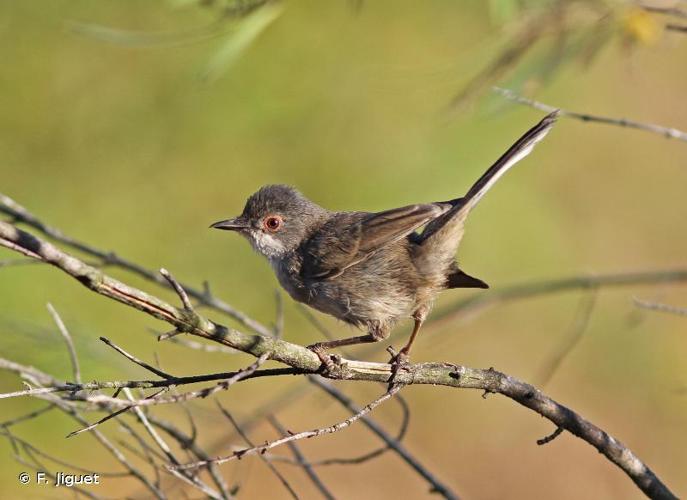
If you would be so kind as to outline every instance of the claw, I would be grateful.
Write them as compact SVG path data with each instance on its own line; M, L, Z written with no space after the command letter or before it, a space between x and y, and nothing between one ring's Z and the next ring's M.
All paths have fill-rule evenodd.
M406 369L409 364L410 359L408 354L405 348L400 350L397 354L390 346L387 350L392 356L389 362L392 367L391 372L391 376L389 380L390 387L394 382L396 377L399 371Z
M322 363L321 368L323 374L326 375L333 372L336 368L338 363L340 363L340 356L328 354L327 349L320 343L317 343L307 346L307 348L316 354Z

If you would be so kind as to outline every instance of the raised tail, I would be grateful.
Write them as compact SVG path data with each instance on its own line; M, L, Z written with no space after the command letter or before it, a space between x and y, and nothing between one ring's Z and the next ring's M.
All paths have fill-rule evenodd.
M423 248L419 260L428 259L433 260L446 259L447 263L453 262L454 256L463 234L465 220L470 211L484 195L506 171L529 154L533 149L548 133L554 124L558 115L558 111L554 111L546 116L536 125L529 130L520 138L477 180L464 197L446 202L453 206L447 212L430 222L419 237L420 244Z
M548 115L528 131L505 152L477 181L463 198L463 208L467 205L471 207L475 205L481 198L505 172L518 162L531 153L535 145L541 141L548 133L557 119L558 111L554 111Z

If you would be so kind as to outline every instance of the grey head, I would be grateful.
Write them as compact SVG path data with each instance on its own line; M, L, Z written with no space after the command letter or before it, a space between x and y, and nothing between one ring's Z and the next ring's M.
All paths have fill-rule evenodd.
M249 197L241 215L212 224L210 228L235 231L247 238L255 250L269 259L279 259L288 253L297 249L301 242L305 239L329 217L330 212L306 198L294 188L284 185L265 185Z

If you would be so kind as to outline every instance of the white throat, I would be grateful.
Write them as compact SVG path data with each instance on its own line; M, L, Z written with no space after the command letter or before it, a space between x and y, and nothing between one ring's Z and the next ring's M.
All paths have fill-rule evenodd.
M256 251L271 260L279 258L285 254L286 249L282 242L280 241L272 235L259 230L251 231L248 239L255 250Z

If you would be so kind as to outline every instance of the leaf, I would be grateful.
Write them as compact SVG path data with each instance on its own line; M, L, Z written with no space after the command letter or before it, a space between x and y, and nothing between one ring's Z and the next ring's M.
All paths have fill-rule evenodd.
M219 77L230 67L234 64L243 53L259 36L270 24L276 20L283 11L283 7L279 4L267 4L250 14L240 21L238 27L221 46L208 63L205 69L201 74L201 78L205 80L215 80Z

